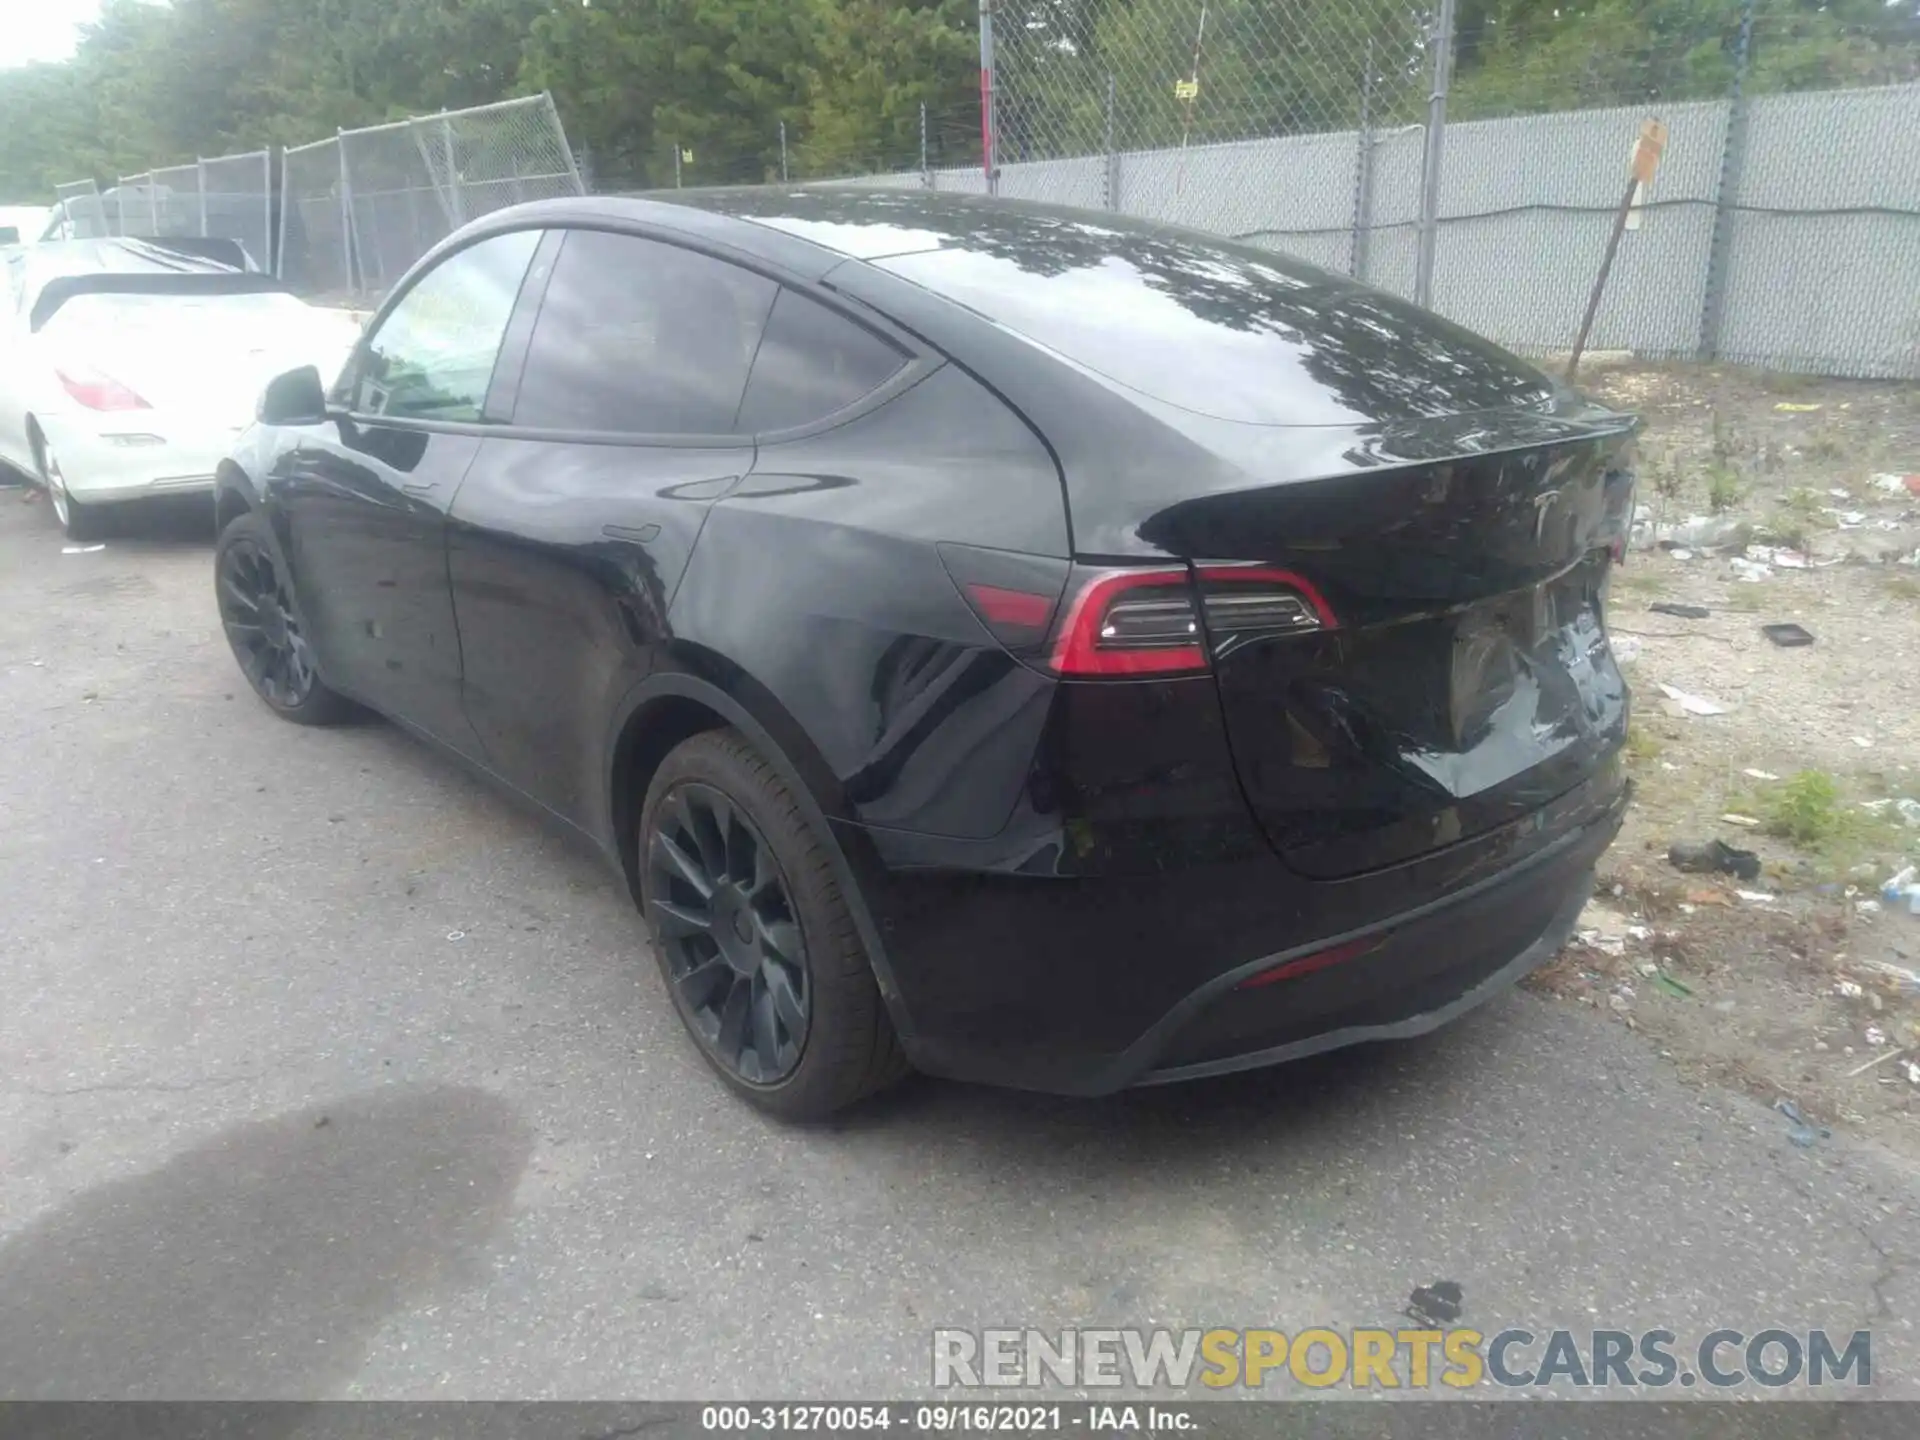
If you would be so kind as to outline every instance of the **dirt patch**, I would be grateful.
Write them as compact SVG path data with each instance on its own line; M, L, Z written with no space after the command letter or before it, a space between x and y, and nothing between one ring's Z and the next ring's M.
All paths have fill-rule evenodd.
M1913 1155L1920 1152L1920 996L1899 972L1920 972L1920 918L1878 901L1880 883L1903 864L1920 862L1920 827L1901 815L1900 799L1920 801L1920 479L1920 386L1812 380L1729 370L1661 367L1596 372L1586 386L1599 399L1642 414L1639 541L1616 580L1609 621L1636 695L1629 759L1638 792L1622 835L1602 865L1602 895L1583 922L1587 934L1531 982L1645 1032L1684 1069L1795 1103L1810 1121L1854 1125ZM1682 874L1666 858L1670 844L1716 839L1761 856L1758 879ZM1814 643L1786 649L1769 641L1761 625L1804 626ZM1663 684L1725 712L1702 716L1662 691ZM1660 613L1653 604L1705 607L1706 617Z

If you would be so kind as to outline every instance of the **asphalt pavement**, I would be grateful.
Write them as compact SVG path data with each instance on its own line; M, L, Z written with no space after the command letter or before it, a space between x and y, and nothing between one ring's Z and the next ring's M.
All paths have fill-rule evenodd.
M68 553L42 499L0 489L0 1395L477 1398L882 1397L926 1392L934 1326L1399 1326L1413 1289L1452 1280L1474 1328L1872 1329L1878 1391L1919 1396L1914 1367L1920 1179L1910 1162L1847 1135L1796 1149L1784 1118L1748 1096L1687 1085L1641 1038L1576 1007L1517 993L1432 1036L1241 1077L1082 1102L920 1080L826 1128L786 1129L730 1100L678 1030L625 893L595 859L387 724L315 732L280 723L251 697L219 634L200 514L143 516L92 552Z

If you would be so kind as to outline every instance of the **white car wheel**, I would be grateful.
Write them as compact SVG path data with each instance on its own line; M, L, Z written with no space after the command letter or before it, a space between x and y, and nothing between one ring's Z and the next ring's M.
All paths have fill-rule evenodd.
M94 514L70 495L58 457L51 446L43 441L40 447L41 472L55 515L69 539L82 540L90 537L96 527Z

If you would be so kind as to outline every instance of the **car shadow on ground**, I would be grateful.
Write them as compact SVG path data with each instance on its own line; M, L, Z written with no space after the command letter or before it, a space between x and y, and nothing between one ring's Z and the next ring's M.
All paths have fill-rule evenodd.
M212 497L207 494L162 497L102 508L94 521L94 535L86 544L105 544L144 553L165 553L187 548L210 549L215 538ZM62 533L44 489L0 465L0 503L35 507L48 542L73 545Z
M531 1151L532 1131L508 1102L487 1091L462 1087L396 1086L229 1128L148 1172L94 1186L7 1239L0 1256L0 1393L14 1400L101 1397L206 1399L327 1394L353 1378L378 1327L440 1286L476 1283Z

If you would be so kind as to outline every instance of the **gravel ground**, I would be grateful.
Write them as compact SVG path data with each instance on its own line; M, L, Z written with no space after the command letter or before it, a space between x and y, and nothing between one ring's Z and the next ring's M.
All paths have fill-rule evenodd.
M1457 1281L1471 1326L1670 1328L1872 1327L1877 1391L1914 1396L1920 1170L1900 1151L1845 1129L1805 1150L1790 1143L1786 1120L1743 1092L1693 1080L1606 1013L1523 991L1425 1039L1237 1078L1080 1103L921 1080L827 1128L782 1129L731 1102L677 1031L627 899L606 872L458 770L381 723L322 733L282 725L250 698L216 631L206 541L194 524L140 523L92 553L67 554L39 497L0 489L0 1219L0 1395L541 1398L899 1395L926 1391L934 1325L1399 1325L1413 1287Z
M1596 394L1644 416L1640 497L1668 525L1702 516L1743 527L1741 536L1711 548L1640 546L1620 575L1610 627L1639 650L1628 671L1637 695L1633 761L1638 800L1602 874L1621 894L1603 897L1587 920L1604 944L1570 949L1535 985L1574 998L1648 1034L1687 1071L1739 1084L1769 1104L1785 1098L1814 1119L1859 1128L1920 1157L1920 1048L1920 994L1896 972L1920 973L1920 918L1876 906L1879 883L1920 856L1920 827L1899 823L1887 802L1920 797L1920 474L1920 388L1689 368L1599 371L1590 381ZM1794 776L1811 773L1833 784L1832 836L1797 841L1722 816L1761 819ZM1759 880L1681 875L1666 860L1670 845L1714 838L1756 852L1767 867ZM1748 540L1805 557L1805 568L1747 566ZM1809 647L1777 648L1758 627L1797 622L1816 637ZM1720 704L1724 715L1692 716L1662 695L1662 683ZM1648 606L1676 602L1709 609L1707 618L1679 618ZM1714 512L1710 495L1717 474L1724 510Z

